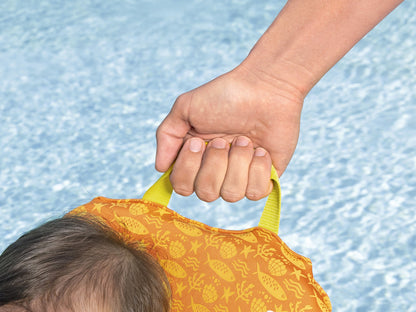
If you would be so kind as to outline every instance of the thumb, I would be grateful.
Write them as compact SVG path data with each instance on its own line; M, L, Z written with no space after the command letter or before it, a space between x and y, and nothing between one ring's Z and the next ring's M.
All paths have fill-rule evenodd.
M279 177L280 178L286 169L293 155L293 151L287 151L283 152L279 151L275 152L276 151L269 152L272 159L272 163Z
M157 145L155 166L157 171L163 172L167 171L176 158L178 153L181 148L183 144L184 138L190 129L191 129L190 125L185 118L173 110L172 110L160 125L157 130L156 135Z

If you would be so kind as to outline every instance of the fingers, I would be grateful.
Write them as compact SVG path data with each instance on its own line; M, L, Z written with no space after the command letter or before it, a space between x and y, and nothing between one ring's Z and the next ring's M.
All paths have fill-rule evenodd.
M265 197L269 195L273 188L273 184L270 177L272 162L270 155L265 149L260 147L255 150L254 154L249 171L249 178L247 187L246 192L246 197L251 200L258 200Z
M247 137L241 136L235 139L230 146L228 142L222 138L217 138L210 141L205 148L204 140L195 137L186 141L176 161L170 178L175 192L181 195L187 196L195 192L200 199L209 202L213 201L220 197L229 202L234 202L246 197L252 200L258 200L268 195L272 188L272 184L270 180L271 164L271 158L267 151L261 148L254 149L251 141Z
M201 162L205 148L205 143L202 139L194 137L190 139L185 142L179 154L172 171L170 178L171 183L176 193L185 196L191 195L194 191L194 182L200 168Z
M229 143L225 140L221 138L216 138L209 142L199 171L195 181L195 191L197 195L201 200L209 202L216 200L219 196L222 184L227 171L228 161L228 156L230 148Z
M229 162L226 175L221 190L221 195L223 199L230 202L234 202L240 200L245 196L247 185L249 178L249 170L254 151L252 142L246 137L240 136L233 141L231 150L229 154Z
M156 159L155 164L156 170L163 172L167 171L177 156L182 146L186 133L192 128L187 121L186 111L188 111L187 107L189 104L189 100L190 96L187 94L183 94L182 96L178 97L171 111L160 125L157 130L156 134L157 144Z

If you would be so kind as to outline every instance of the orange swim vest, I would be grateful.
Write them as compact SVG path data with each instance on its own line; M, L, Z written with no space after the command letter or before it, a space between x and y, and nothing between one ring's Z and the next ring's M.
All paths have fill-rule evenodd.
M145 194L143 199L133 199L117 200L99 197L88 203L73 210L70 214L86 214L93 215L120 233L129 241L139 242L144 245L149 253L156 259L166 272L172 291L171 312L189 311L198 312L282 312L331 311L331 305L328 296L313 277L310 260L293 252L276 234L278 220L269 223L264 211L259 227L238 231L215 228L184 217L166 207L168 200L165 195L172 192L167 173ZM280 213L280 189L276 178L274 192L269 198L277 208L271 215Z

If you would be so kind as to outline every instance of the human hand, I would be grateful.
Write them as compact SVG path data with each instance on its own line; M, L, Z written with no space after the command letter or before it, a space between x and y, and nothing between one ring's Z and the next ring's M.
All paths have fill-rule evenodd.
M273 185L270 180L271 164L271 159L267 151L259 147L254 149L251 141L247 137L241 136L237 136L233 141L231 145L223 138L215 138L206 144L201 138L194 137L186 141L176 161L170 177L171 182L175 190L178 194L186 196L190 195L195 191L198 197L202 200L209 202L214 201L220 196L226 201L233 202L240 200L245 196L250 199L257 200L266 196L271 192Z
M204 145L197 156L190 152L191 143L207 141L217 138L211 144L220 140L231 143L238 137L243 136L250 139L254 148L261 147L268 152L279 176L284 172L294 152L298 139L301 109L303 102L303 96L291 85L263 73L255 72L241 65L232 71L219 77L200 87L179 96L168 115L157 130L157 142L156 169L165 172L177 157L171 179L174 190L180 194L187 195L196 190L198 195L204 200L210 200L215 197L202 195L198 178L199 171L204 172L204 153L211 153L210 144L205 151ZM220 183L224 168L229 165L225 162L226 157L221 156L223 163L217 162L215 166L223 168L217 171L211 169L210 175L214 175L218 172L215 183ZM248 198L257 199L266 196L268 192L252 196L248 193ZM179 178L178 172L184 173L189 171L193 172L187 177ZM225 195L220 191L221 196L226 200L233 201L231 197ZM270 170L266 177L270 179ZM233 145L230 151L230 157L233 150ZM223 152L229 152L227 148ZM238 180L236 175L234 180ZM237 193L241 196L241 191Z

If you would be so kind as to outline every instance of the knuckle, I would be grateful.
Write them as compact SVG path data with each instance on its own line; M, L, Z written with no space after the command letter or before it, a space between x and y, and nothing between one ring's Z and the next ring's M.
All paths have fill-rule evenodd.
M173 188L175 192L176 193L183 196L190 196L193 192L193 190L194 189L183 186L173 186Z
M167 123L163 122L159 125L159 126L156 131L156 139L159 144L168 134L169 125Z
M175 104L181 104L187 102L189 100L189 96L190 96L189 92L185 93L184 93L178 96L175 101Z
M250 190L246 192L246 197L251 200L256 201L261 199L265 197L267 195L262 192L258 190Z
M240 192L233 190L223 189L221 192L221 196L225 201L230 202L236 202L244 198L244 192Z
M173 189L175 192L176 193L183 196L188 196L192 194L194 192L193 187L193 186L186 183L185 182L176 180L176 176L172 175L171 175L170 179Z
M156 131L156 137L158 140L163 133L164 124L163 126L163 124L160 124Z
M250 168L256 172L269 172L271 169L271 165L264 159L256 159L256 161L253 161L251 165L252 168Z
M195 192L199 199L204 200L202 201L210 202L214 201L219 198L219 194L217 192L211 191L204 189L205 190L197 189L196 188Z

